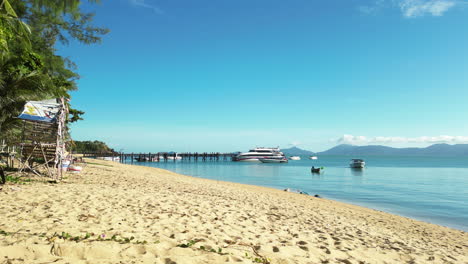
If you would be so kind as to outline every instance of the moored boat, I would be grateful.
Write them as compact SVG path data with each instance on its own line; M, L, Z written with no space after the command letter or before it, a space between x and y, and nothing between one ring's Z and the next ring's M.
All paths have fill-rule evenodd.
M350 163L350 167L353 168L364 168L365 166L365 161L361 159L351 159Z
M253 162L257 162L261 159L281 159L285 158L284 154L282 152L281 153L279 148L270 148L259 147L249 150L249 152L241 153L238 154L231 159L234 161Z
M289 159L292 160L300 160L302 159L298 156L290 156Z
M309 158L312 160L316 160L319 158L316 156L310 156Z
M312 173L320 173L322 168L316 168L313 166L312 165L311 172Z
M68 171L75 172L80 172L82 171L82 167L80 166L75 165L71 165L68 167Z

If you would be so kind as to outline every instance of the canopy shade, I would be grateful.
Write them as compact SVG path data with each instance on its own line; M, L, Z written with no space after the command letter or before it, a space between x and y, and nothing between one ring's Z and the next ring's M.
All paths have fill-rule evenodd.
M35 101L29 101L25 104L23 112L18 116L20 119L31 120L36 121L47 122L51 123L56 121L56 119L61 107L61 104L57 102L57 99L49 99L51 100Z

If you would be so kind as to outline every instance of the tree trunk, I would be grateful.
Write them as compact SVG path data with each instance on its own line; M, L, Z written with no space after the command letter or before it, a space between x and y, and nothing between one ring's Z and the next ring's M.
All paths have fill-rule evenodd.
M5 184L6 182L6 178L2 167L0 165L0 175L1 179L0 184Z

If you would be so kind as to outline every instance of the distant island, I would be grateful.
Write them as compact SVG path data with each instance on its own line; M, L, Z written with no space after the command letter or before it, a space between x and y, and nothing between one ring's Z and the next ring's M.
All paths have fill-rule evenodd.
M334 155L357 156L437 156L468 156L468 144L457 144L453 145L445 144L436 144L423 148L396 148L378 145L360 146L346 144L342 144L325 151L316 153L310 151L301 149L296 147L281 150L287 155Z
M290 148L281 150L284 154L288 156L295 155L314 155L315 153L311 151L301 149L297 147L292 147Z
M343 155L356 156L360 155L369 156L435 156L468 156L468 144L458 144L454 145L444 144L436 144L429 146L425 148L394 148L385 146L377 145L361 146L357 146L345 144L342 144L322 152L316 153L319 155Z

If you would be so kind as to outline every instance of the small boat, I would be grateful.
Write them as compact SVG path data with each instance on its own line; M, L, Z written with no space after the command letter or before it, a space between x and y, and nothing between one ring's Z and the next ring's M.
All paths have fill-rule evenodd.
M113 157L103 157L103 160L108 161L120 161L120 157L116 156L111 156Z
M285 158L260 158L259 160L263 163L286 163L289 161Z
M313 166L312 165L311 172L312 173L320 173L320 172L322 168L316 168Z
M364 168L365 166L365 161L361 159L351 159L350 163L350 167L353 168Z
M150 160L150 158L148 157L135 157L134 159L139 162L151 161Z
M74 172L78 172L78 173L82 171L82 167L81 166L71 165L68 167L68 171Z
M298 156L290 156L289 159L292 160L300 160L302 159Z
M312 160L316 160L319 158L316 156L310 156L309 158Z

